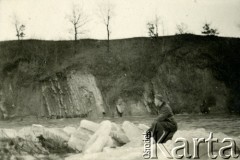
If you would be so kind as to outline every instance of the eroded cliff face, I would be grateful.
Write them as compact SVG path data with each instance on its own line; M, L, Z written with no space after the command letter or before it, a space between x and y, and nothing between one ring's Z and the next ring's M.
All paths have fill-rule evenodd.
M152 80L145 84L144 89L143 100L149 111L156 114L156 109L153 103L155 94L161 94L165 101L169 103L175 113L201 113L201 104L206 103L204 107L210 108L210 113L222 113L227 112L226 108L228 101L229 90L224 83L219 81L215 79L211 71L207 69L202 70L200 69L191 68L190 66L186 66L180 67L172 65L167 65L162 64L158 69L156 76Z
M76 73L72 73L68 75L67 79L68 85L70 89L70 93L72 98L72 102L75 107L80 106L79 109L80 113L84 113L86 114L90 113L92 115L97 115L99 116L105 113L104 103L103 100L101 92L97 86L96 80L94 76L90 74L83 74L79 72L74 72Z
M107 107L103 100L102 94L97 84L97 80L92 74L78 70L70 70L65 73L61 72L40 80L29 83L26 75L23 74L30 73L21 67L16 71L9 73L4 79L1 92L0 93L0 119L5 119L17 117L34 116L37 118L41 117L56 118L90 117L101 117L106 114L116 116L137 116L157 113L157 109L154 105L154 94L160 94L169 102L175 113L200 113L200 107L204 100L206 101L210 98L213 102L215 104L207 107L211 107L211 112L225 112L225 108L227 101L228 90L224 83L216 80L213 76L210 70L193 69L191 66L184 66L180 67L173 64L171 65L166 65L171 62L160 65L156 74L152 79L146 82L143 86L143 90L142 97L136 100L131 97L121 97L121 95L116 95L117 102ZM171 61L170 59L166 59L166 61ZM21 79L22 76L26 79Z
M86 73L72 71L66 74L60 73L36 83L26 86L19 87L12 79L5 79L3 90L1 95L0 108L1 115L0 118L5 119L13 117L23 116L27 116L32 115L38 117L58 118L83 117L97 117L102 116L105 112L105 110L101 92L100 91L97 86L95 78L93 75Z
M240 40L238 39L211 37L206 37L191 35L178 35L180 36L160 37L158 39L138 38L118 40L111 41L111 52L106 52L105 41L93 40L82 40L77 43L70 41L62 41L56 42L31 40L18 42L0 42L0 51L0 90L2 93L0 100L0 118L7 118L32 115L38 117L45 117L56 118L67 117L102 116L103 112L109 115L133 115L152 114L156 113L156 108L153 103L154 95L161 94L169 102L175 113L201 113L200 106L204 101L208 101L211 108L211 113L239 112L239 89L239 48Z

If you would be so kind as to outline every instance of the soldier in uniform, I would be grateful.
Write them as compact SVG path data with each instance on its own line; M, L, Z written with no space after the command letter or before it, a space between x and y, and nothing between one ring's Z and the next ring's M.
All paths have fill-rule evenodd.
M155 95L154 102L158 110L158 116L154 122L153 122L151 127L148 131L148 133L151 132L151 134L153 137L156 143L164 143L168 140L172 139L172 138L174 134L177 130L177 124L174 118L174 115L172 110L168 103L164 101L162 95L158 94L159 95ZM161 136L163 136L164 137L160 139Z

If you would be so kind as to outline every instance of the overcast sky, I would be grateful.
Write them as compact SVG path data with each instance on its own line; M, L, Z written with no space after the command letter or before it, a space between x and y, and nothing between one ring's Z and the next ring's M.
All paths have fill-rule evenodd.
M220 36L235 37L240 37L240 27L237 26L240 24L240 0L110 0L108 1L114 5L114 10L115 14L112 20L111 28L112 32L111 37L113 39L148 36L146 24L156 15L160 16L163 22L165 30L165 35L172 35L176 33L176 24L185 23L188 27L188 31L195 34L201 34L202 27L205 22L210 22L212 26L218 28ZM73 35L69 32L71 28L71 24L67 20L66 15L70 15L73 4L78 5L83 5L83 7L90 20L86 28L89 31L84 35L81 36L85 38L105 39L107 36L105 27L97 15L98 5L103 0L0 0L0 40L7 40L16 39L15 29L13 23L13 16L16 15L20 21L26 25L26 39L66 40L73 39Z

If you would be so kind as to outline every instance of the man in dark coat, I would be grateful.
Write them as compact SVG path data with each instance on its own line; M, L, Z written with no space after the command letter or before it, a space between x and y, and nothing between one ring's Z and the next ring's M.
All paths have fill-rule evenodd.
M208 114L210 111L210 109L208 105L206 100L203 100L203 102L200 107L200 110L202 114Z
M151 127L148 131L149 134L149 130L150 131L156 143L164 143L168 140L172 139L172 138L174 134L177 130L177 124L174 118L174 115L170 106L164 101L162 96L160 95L155 95L154 103L158 109L158 115L157 119L153 122Z

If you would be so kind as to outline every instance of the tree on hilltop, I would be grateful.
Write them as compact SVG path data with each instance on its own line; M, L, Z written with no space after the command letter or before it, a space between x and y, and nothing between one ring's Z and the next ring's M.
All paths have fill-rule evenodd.
M188 33L187 29L188 31L188 27L185 23L181 23L176 25L177 31L176 35L177 34L187 34Z
M219 34L218 29L214 28L216 29L210 27L211 24L209 23L205 23L203 27L203 29L202 34L210 36L217 36Z
M151 21L147 23L147 26L149 37L154 38L158 37L159 35L159 30L161 26L162 31L162 35L166 34L165 33L165 30L163 21L160 16L155 15L154 19Z
M83 8L76 5L74 5L72 9L72 13L71 14L67 16L67 18L72 25L73 29L74 39L76 42L79 38L79 35L82 34L84 34L86 32L85 28L84 28L87 23L89 22L88 17L84 12Z
M20 40L24 38L25 36L25 32L24 34L25 28L26 28L24 24L20 23L20 22L16 15L14 15L13 22L16 32L17 39Z
M98 12L97 14L100 19L101 19L103 24L105 25L107 33L107 51L109 54L110 50L110 40L111 30L110 25L112 21L112 19L115 13L114 12L114 5L108 1L106 2L100 3L98 6Z

